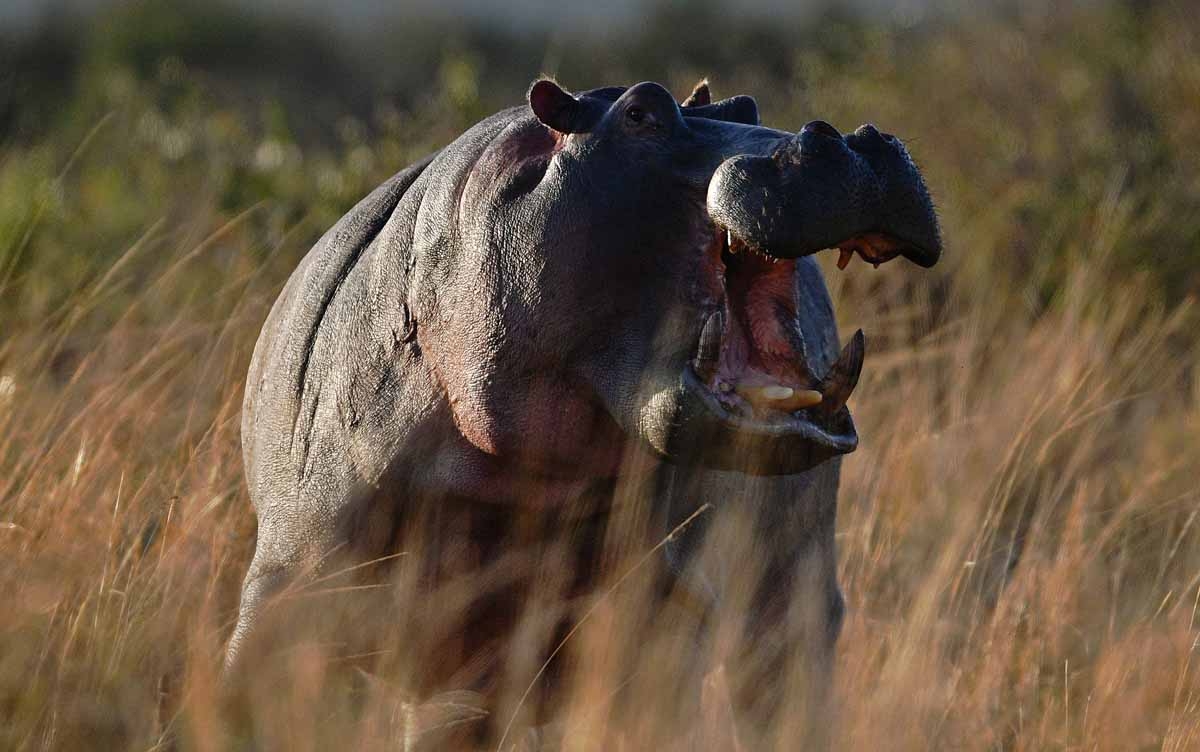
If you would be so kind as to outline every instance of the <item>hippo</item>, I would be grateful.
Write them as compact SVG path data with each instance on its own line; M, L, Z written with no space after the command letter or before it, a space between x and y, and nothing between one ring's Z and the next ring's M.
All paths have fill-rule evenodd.
M824 697L845 603L836 578L835 518L841 457L857 448L858 435L846 404L864 366L865 338L860 330L841 344L816 252L836 249L841 269L856 255L876 266L899 256L926 268L938 261L943 241L926 182L900 139L868 124L846 134L817 119L795 133L762 126L755 99L742 95L714 102L705 81L680 103L657 82L569 93L550 78L532 84L525 103L493 115L380 185L323 235L291 275L265 321L249 367L242 419L245 475L258 522L257 539L226 661L226 673L237 670L272 595L321 570L335 550L342 562L371 562L403 550L430 589L449 576L469 576L524 545L538 562L551 530L568 536L571 593L587 593L608 575L602 544L617 505L638 517L642 539L623 539L627 547L654 552L655 593L684 594L698 626L734 603L740 625L724 666L739 740L748 749L767 742L754 736L796 711L770 683L803 660L814 704ZM430 691L491 655L521 596L500 589L459 624L458 663L427 668ZM679 686L698 688L710 666L684 662ZM743 519L742 534L712 548L726 517ZM476 674L483 685L501 669ZM681 639L702 640L700 626Z

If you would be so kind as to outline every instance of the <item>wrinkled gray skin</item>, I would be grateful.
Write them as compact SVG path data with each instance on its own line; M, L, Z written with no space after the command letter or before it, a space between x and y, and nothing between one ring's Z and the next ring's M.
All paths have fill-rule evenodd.
M690 560L706 530L730 508L755 520L756 554L765 562L731 680L741 728L762 728L782 710L759 689L797 653L811 657L822 689L844 606L835 577L834 519L840 455L856 448L857 436L844 404L862 363L862 336L855 337L841 358L830 300L812 253L867 232L884 233L892 252L930 266L941 252L936 220L920 176L898 140L865 126L846 138L818 120L795 134L760 126L754 100L744 96L710 104L705 85L682 107L657 83L570 94L543 80L530 89L529 103L491 116L435 154L403 170L358 204L319 241L291 277L264 325L248 375L242 426L246 475L259 522L256 552L245 581L240 617L228 649L231 670L268 596L334 548L365 558L387 554L411 508L484 502L489 510L537 508L549 515L612 491L624 458L656 467L655 521L647 546L705 502L714 510L666 548L665 576L686 577L712 610L723 602L721 572L694 572ZM760 410L721 388L721 380L746 378L748 363L782 383L824 391L824 404L792 411ZM803 582L820 626L800 634L783 626L791 599ZM784 261L773 265L754 255L746 245ZM762 341L744 333L774 326ZM730 550L726 575L743 554ZM742 249L731 258L730 238Z

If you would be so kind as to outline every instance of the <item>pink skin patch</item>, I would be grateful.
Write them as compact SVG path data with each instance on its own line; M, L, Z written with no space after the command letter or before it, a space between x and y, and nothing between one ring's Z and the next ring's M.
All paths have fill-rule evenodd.
M785 329L786 323L795 319L794 280L795 262L790 260L773 262L747 249L727 261L726 273L728 322L727 339L730 373L736 383L748 386L762 386L773 384L803 388L809 387L809 382L801 367L801 356L795 350Z

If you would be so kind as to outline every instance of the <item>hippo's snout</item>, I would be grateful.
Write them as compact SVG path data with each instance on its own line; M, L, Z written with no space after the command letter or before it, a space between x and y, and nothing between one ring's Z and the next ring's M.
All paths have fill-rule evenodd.
M840 248L843 265L854 252L876 265L900 254L922 266L931 267L941 255L940 232L933 204L923 178L901 140L868 124L844 136L828 122L814 119L794 136L785 140L769 155L739 155L724 162L716 171L708 187L708 212L714 221L751 246L777 258L795 258L829 248Z
M865 339L859 331L840 353L817 344L823 338L806 323L819 317L808 309L820 295L796 282L805 275L800 258L828 248L840 249L843 269L855 254L876 266L902 254L921 266L932 266L942 253L937 217L923 178L900 140L868 124L845 136L826 121L813 120L793 135L783 134L760 152L739 154L721 162L708 184L707 208L714 236L707 253L723 297L700 328L695 358L687 375L673 440L690 448L668 454L689 454L719 468L730 447L751 445L757 471L766 474L800 472L833 456L853 451L859 441L846 402L857 383L865 353Z

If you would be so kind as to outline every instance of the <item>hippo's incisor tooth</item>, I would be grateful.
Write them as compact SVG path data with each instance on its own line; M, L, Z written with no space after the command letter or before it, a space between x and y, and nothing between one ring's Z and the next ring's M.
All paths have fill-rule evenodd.
M787 411L792 411L819 404L823 398L820 392L806 389L795 389L781 385L776 384L760 387L737 385L737 393L753 405Z
M786 399L792 396L794 390L789 387L778 385L771 385L762 388L761 393L764 398L775 401Z
M789 410L795 410L810 407L819 404L823 401L823 396L820 391L812 390L795 390L793 394L784 407Z
M837 263L838 270L845 270L853 258L853 250L846 248L839 248L840 254Z
M757 387L740 384L735 385L736 393L751 403L758 405L767 403L771 401L764 393L765 387Z
M731 232L727 231L727 245L730 255L736 255L747 247L745 242L741 239L735 236L733 236Z

